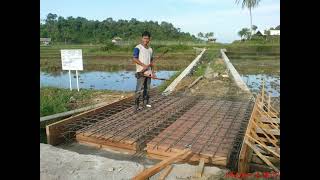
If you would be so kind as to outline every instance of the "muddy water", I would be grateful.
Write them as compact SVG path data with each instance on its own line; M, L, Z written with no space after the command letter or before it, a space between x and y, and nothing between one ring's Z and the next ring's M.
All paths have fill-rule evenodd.
M241 76L243 80L247 85L251 91L252 92L255 94L259 92L261 88L262 81L264 78L265 83L265 87L267 92L270 93L271 97L279 97L280 95L280 76L278 75L257 74L256 74L254 75L241 75Z
M107 90L128 91L134 91L136 84L136 79L134 75L135 71L118 71L114 72L98 71L91 71L89 72L79 72L79 84L80 88L85 89ZM60 71L62 72L50 73L40 72L40 87L46 87L69 88L69 78L68 71ZM157 77L169 79L176 71L158 71L157 73ZM75 72L73 72L72 77L72 86L75 90L77 86L76 83L76 79ZM157 80L152 80L151 85L153 87L160 85L163 81Z

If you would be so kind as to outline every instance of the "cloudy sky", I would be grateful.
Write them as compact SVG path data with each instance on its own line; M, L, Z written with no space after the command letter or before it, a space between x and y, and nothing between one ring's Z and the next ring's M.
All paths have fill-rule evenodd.
M40 0L40 18L45 18L48 13L53 13L65 17L71 16L78 17L76 16L84 17L90 20L103 20L111 16L114 20L123 19L129 20L132 18L142 21L149 20L161 22L166 21L171 23L176 27L181 29L181 31L188 32L195 35L199 32L214 32L215 36L219 42L227 43L240 38L237 33L242 27L250 27L250 23L249 10L241 8L241 5L236 5L234 0L141 0L137 1L129 0L46 0ZM275 27L280 24L280 0L261 0L259 6L252 11L253 15L253 24L257 25L259 30L263 30L271 27Z

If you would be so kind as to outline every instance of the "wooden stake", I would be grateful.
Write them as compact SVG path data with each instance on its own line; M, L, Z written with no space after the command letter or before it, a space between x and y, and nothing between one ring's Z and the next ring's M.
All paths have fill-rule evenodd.
M270 112L271 100L271 96L269 92L268 101L268 106L267 110L268 108L268 112Z
M196 172L196 177L200 178L201 176L202 178L202 174L204 169L204 160L202 157L199 162L199 166L198 164Z

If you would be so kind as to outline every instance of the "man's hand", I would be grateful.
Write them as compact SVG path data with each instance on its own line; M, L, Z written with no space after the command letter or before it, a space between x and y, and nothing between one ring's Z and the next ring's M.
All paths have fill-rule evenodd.
M152 77L157 78L156 74L154 73L153 72Z
M146 71L148 68L153 66L155 64L151 63L147 65L143 64L143 67L142 72Z
M142 64L143 70L142 68L142 72L146 71L149 67L149 65Z

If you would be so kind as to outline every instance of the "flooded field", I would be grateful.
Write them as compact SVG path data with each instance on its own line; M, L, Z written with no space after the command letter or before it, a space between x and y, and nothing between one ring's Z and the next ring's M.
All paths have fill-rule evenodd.
M259 92L261 87L262 81L263 79L265 83L266 92L270 93L271 97L279 97L280 95L280 77L281 76L277 75L258 74L254 75L241 75L242 78L247 85L251 91L251 92L255 94Z
M268 93L273 97L280 97L280 46L272 46L268 47L260 46L262 47L256 46L258 47L234 48L229 48L227 53L226 53L228 57L241 76L244 81L252 92L254 94L260 91L262 80L266 81L265 82L265 87Z
M80 89L88 89L105 90L128 91L134 91L136 84L136 79L134 75L135 71L128 71L125 70L121 71L109 72L103 71L99 71L79 72L79 83ZM40 72L40 87L46 87L69 88L69 78L68 71L62 71L53 73ZM156 73L158 77L169 79L176 71L159 71ZM160 85L163 81L159 80L152 80L151 85L153 87ZM72 87L76 90L76 77L74 73L72 76Z

